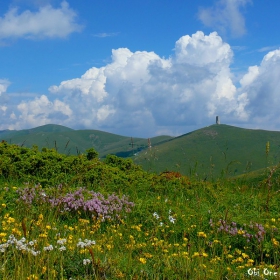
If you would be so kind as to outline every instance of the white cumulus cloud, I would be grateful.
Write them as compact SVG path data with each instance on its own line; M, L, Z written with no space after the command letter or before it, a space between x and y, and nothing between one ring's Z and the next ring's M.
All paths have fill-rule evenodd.
M51 123L59 123L64 121L70 118L72 114L72 111L68 105L59 100L56 100L53 102L50 101L47 96L43 95L42 96L33 100L26 102L22 102L17 105L17 115L12 111L11 116L14 121L9 125L9 129L20 129L24 127L35 127L46 124Z
M245 110L247 100L242 92L240 95L232 81L230 66L233 54L230 46L221 39L216 32L207 35L200 31L190 36L183 36L175 44L175 53L168 58L162 58L154 52L140 51L133 52L126 48L120 48L112 51L112 61L101 68L93 67L87 71L79 78L63 81L58 85L51 86L49 90L55 100L51 102L46 95L30 101L21 102L17 107L18 112L14 112L17 117L16 127L25 126L32 126L45 123L57 123L79 128L84 127L104 130L129 135L154 135L159 134L163 131L168 131L172 134L182 133L192 126L201 126L204 122L212 123L216 114L224 114L227 120L235 119L244 120L247 116Z
M269 53L265 55L260 65L249 67L247 72L240 81L241 87L239 91L247 95L248 101L247 109L250 114L250 123L254 126L270 129L280 129L280 117L279 113L280 95L280 49L269 52Z
M49 38L63 38L74 32L80 31L83 27L76 22L77 15L74 10L71 9L66 1L63 1L60 8L54 8L50 5L40 7L38 11L34 12L27 10L19 13L17 8L12 8L2 17L0 17L0 39L13 38L38 39Z
M187 35L180 38L175 44L174 54L167 58L163 58L153 52L141 51L133 52L126 48L120 48L112 51L111 62L101 67L92 67L81 76L74 79L62 81L61 84L49 86L50 96L44 95L19 102L11 94L8 100L6 91L8 84L6 80L0 80L0 88L3 92L0 98L0 114L2 121L0 129L11 128L21 129L51 123L55 123L75 128L99 129L125 135L149 137L163 133L177 135L214 123L216 114L221 117L222 123L237 124L249 127L257 127L273 129L280 128L280 121L278 105L280 101L280 49L269 52L264 57L260 65L250 66L237 85L233 83L234 78L230 68L233 55L231 48L215 31L206 36L203 32L199 31L191 36Z

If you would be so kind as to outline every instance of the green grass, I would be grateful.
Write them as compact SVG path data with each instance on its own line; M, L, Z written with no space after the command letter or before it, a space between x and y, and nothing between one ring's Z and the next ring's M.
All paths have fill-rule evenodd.
M3 131L0 135L0 140L5 140L9 143L31 148L35 144L40 150L44 147L51 149L52 148L56 149L58 152L71 155L75 155L83 153L88 149L94 147L98 152L100 157L103 158L109 154L115 154L119 156L126 157L132 156L140 150L148 147L148 143L147 139L139 138L133 138L100 131L96 130L75 130L59 125L46 125L35 128L17 131ZM169 136L159 136L151 139L152 143L155 144L173 138Z
M178 171L186 175L193 173L199 174L199 176L207 179L220 177L221 175L230 176L240 175L266 167L279 162L280 150L280 132L244 129L226 125L212 125L175 138L155 146L151 149L140 153L133 159L136 163L141 165L146 170L161 172L164 170L171 170ZM270 150L268 158L266 155L266 145L268 141L270 144Z
M89 152L83 155L67 157L52 150L38 151L0 143L0 218L0 279L160 279L268 279L278 279L271 273L279 273L280 234L279 167L264 170L261 177L237 177L233 180L223 177L208 181L199 176L187 177L175 172L168 172L158 175L144 171L131 161L111 156L104 161L89 157ZM106 198L114 193L119 199L124 195L135 204L130 213L122 208L119 213L111 212L111 219L80 207L65 210L66 202L72 197L71 205L80 205L79 195L75 193L83 186L84 201L90 200L90 191L99 192ZM53 198L60 202L52 206ZM40 163L36 173L33 167Z
M168 170L177 171L185 175L192 176L197 174L202 178L206 179L217 178L221 176L236 176L267 167L279 163L280 149L280 132L259 130L245 129L221 124L223 125L212 125L177 137L163 136L159 136L151 138L152 147L148 149L148 140L141 138L133 138L109 133L96 130L74 130L66 127L55 125L46 125L32 129L17 131L4 131L0 133L0 138L14 144L31 148L33 145L37 145L40 151L43 147L56 149L59 153L63 153L69 155L85 154L86 150L93 147L99 154L100 158L105 158L107 154L112 154L125 158L131 157L134 162L142 166L145 170L159 173ZM269 156L266 155L266 145L269 141L270 147Z

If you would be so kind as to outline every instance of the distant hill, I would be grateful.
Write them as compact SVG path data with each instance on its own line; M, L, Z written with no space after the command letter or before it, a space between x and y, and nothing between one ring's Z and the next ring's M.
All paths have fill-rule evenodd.
M166 170L178 171L187 175L198 175L202 178L208 179L212 177L220 176L222 173L226 175L238 175L263 168L280 162L280 132L260 130L244 129L227 125L211 125L211 126L200 129L169 140L154 146L150 149L140 152L133 160L148 170L159 172ZM266 155L266 145L268 141L270 148L268 155Z
M104 157L108 154L114 154L123 157L128 157L132 156L139 151L148 147L148 143L147 139L141 138L133 138L95 130L75 130L61 125L47 124L49 125L40 126L35 128L17 131L11 130L0 131L0 140L4 140L10 143L16 144L20 146L31 147L36 144L40 150L44 147L56 149L58 152L66 154L75 154L84 153L89 148L94 147L98 152L100 157ZM173 138L169 136L160 136L158 137L151 138L151 143L156 144Z
M280 132L260 130L245 129L227 125L212 125L177 137L163 136L154 137L150 139L152 147L148 148L148 140L144 138L133 138L95 130L74 130L64 126L50 124L30 129L15 131L8 130L0 131L0 139L20 146L31 147L36 144L40 150L44 147L56 149L58 152L66 154L74 154L85 153L86 149L94 147L102 159L108 154L113 154L122 157L131 157L134 161L145 169L159 173L167 170L180 172L186 175L198 175L202 178L208 179L214 177L220 176L222 172L226 176L238 175L264 168L280 162ZM268 155L266 153L266 145L268 141L270 148Z

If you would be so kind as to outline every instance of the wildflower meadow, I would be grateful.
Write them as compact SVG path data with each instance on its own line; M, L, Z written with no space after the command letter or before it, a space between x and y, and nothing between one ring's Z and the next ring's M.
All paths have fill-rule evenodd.
M245 176L235 178L219 177L208 181L193 175L184 176L176 172L151 173L134 164L131 159L124 159L111 155L101 161L94 149L89 149L86 154L66 156L46 147L40 152L36 146L30 149L2 142L0 148L0 279L19 280L52 279L191 279L280 279L280 228L279 179L277 166L265 169L265 178L257 181Z

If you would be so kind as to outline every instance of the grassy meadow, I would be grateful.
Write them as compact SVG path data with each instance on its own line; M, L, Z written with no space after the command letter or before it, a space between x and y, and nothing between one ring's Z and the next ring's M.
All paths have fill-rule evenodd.
M212 178L218 178L222 175L221 171L226 175L233 176L245 174L252 171L256 171L267 166L280 162L280 131L270 131L251 129L247 129L221 124L219 125L213 125L176 137L165 142L153 145L152 149L142 150L134 159L135 163L139 164L146 170L157 172L161 172L165 170L174 170L186 175L190 173L190 168L200 175L208 180ZM268 141L270 145L270 152L267 156L265 147Z
M232 178L225 176L209 180L197 175L194 170L189 170L189 176L174 171L157 174L145 171L130 159L125 159L110 155L101 161L95 149L89 149L84 153L76 156L61 154L54 149L25 148L2 142L0 148L0 279L30 280L35 279L216 279L280 279L280 237L279 170L278 166L272 166L264 169L256 176L245 175ZM270 151L268 147L263 147L268 159Z

